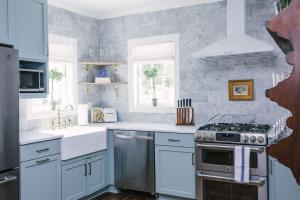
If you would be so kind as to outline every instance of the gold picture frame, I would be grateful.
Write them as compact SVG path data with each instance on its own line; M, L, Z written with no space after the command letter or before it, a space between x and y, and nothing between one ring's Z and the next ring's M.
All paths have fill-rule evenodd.
M254 100L254 81L252 80L229 80L228 86L229 88L229 100L232 101L249 101Z

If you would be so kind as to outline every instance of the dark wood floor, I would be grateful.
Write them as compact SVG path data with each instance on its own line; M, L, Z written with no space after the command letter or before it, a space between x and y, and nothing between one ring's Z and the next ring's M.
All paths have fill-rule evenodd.
M155 200L155 197L150 195L151 194L137 192L129 191L122 191L122 192L117 194L109 193L104 194L92 200Z

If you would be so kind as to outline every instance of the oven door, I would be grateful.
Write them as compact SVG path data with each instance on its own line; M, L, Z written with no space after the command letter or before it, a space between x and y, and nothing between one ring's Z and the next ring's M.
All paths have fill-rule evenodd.
M218 144L196 143L196 160L197 164L196 165L198 170L210 171L214 171L228 173L234 174L234 147L237 145L223 144ZM250 146L250 176L267 176L267 169L266 165L267 161L267 155L265 151L265 147L257 146Z
M267 185L268 185L266 177L251 176L249 183L236 183L232 175L233 174L214 172L207 172L199 170L196 174L197 175L196 180L196 199L199 200L268 200Z

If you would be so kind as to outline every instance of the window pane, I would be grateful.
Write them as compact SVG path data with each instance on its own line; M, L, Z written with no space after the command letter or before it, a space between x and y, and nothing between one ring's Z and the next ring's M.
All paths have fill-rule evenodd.
M135 106L142 107L152 107L153 105L152 99L157 98L159 107L174 107L175 93L175 80L174 76L175 64L174 60L160 60L162 61L148 62L135 62L134 66L136 69L137 75L136 73L137 93L137 105Z
M73 67L72 63L68 62L64 62L60 61L50 60L49 65L49 69L50 73L52 71L60 74L61 78L57 79L53 79L49 78L49 101L54 103L55 104L63 106L74 103L73 98L73 72L72 67Z

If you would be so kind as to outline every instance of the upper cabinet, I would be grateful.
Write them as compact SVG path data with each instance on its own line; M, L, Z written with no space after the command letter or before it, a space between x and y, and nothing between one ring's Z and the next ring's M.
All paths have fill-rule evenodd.
M14 16L13 10L14 11L15 0L0 0L0 43L8 44L12 45L13 43L13 31L14 25L13 27L14 18L13 20Z
M48 25L47 0L16 0L15 9L15 47L19 50L19 54L20 60L38 61L47 62L48 60ZM0 0L2 2L6 0ZM5 1L11 1L7 0Z

